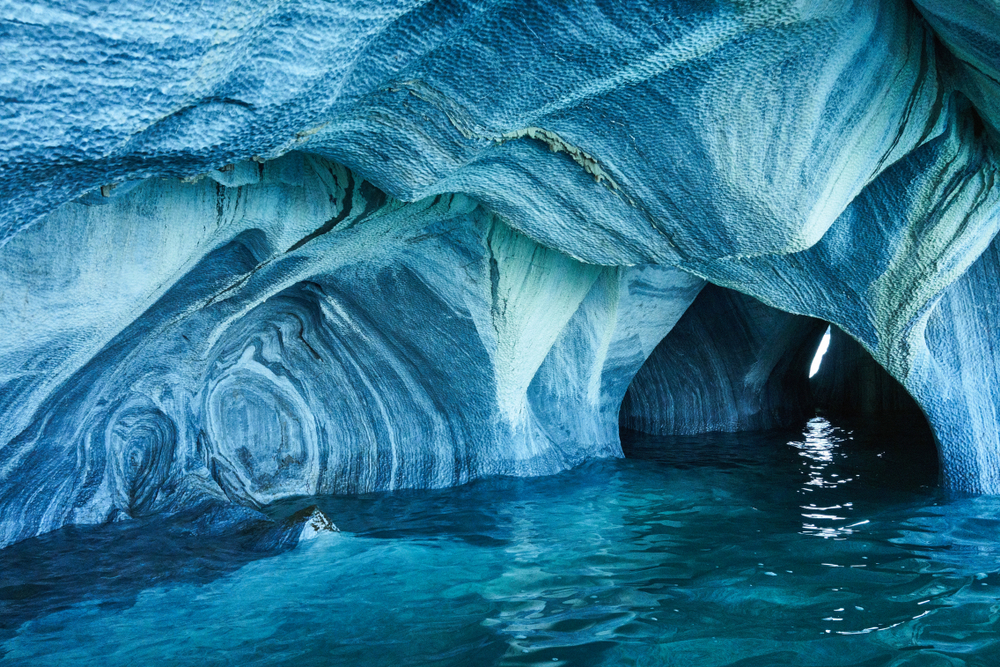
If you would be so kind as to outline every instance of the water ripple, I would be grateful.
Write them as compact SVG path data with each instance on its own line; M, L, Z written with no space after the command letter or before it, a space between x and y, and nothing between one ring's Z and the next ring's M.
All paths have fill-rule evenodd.
M122 570L120 586L89 587L48 606L42 602L78 580L61 578L58 550L14 563L12 550L0 551L0 578L17 569L20 585L0 588L0 616L18 620L0 625L2 664L339 665L908 665L995 664L1000 655L1000 499L946 499L922 470L906 433L897 457L885 435L813 419L801 432L666 439L633 438L627 445L632 459L596 462L553 477L483 481L453 489L299 499L267 508L278 518L314 501L344 530L281 555L227 566L234 553L170 537L109 544L144 564ZM197 577L178 565L188 553L216 574ZM86 546L69 534L62 550Z

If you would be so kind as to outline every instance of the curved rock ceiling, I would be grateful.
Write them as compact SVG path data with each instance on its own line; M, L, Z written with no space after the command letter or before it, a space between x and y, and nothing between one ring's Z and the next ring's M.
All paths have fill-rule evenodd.
M993 0L622 2L183 2L131 0L113 4L84 1L4 4L0 138L0 366L0 546L65 525L161 515L200 506L255 508L289 496L451 485L486 475L548 474L592 457L619 456L619 406L624 423L673 432L764 427L802 409L791 370L824 330L814 317L847 332L914 397L935 431L946 485L970 493L1000 493L1000 327L995 296L1000 285L1000 189L995 185L1000 117L1000 6ZM695 351L686 368L669 342Z

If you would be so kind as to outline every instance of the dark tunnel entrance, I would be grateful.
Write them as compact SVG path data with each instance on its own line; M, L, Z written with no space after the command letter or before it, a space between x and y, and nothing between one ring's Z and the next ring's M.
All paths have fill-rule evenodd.
M646 361L629 386L618 416L623 450L627 458L677 459L685 465L734 457L741 461L755 449L798 441L817 429L833 429L842 451L851 450L860 460L867 460L879 484L926 487L938 485L939 465L933 434L919 406L903 387L877 363L862 346L835 326L817 319L783 312L741 293L709 284Z
M832 324L829 328L829 343L815 374L808 379L813 402L820 413L835 416L866 417L875 418L888 415L907 416L911 419L920 419L926 427L926 421L919 407L903 386L879 365L860 344Z

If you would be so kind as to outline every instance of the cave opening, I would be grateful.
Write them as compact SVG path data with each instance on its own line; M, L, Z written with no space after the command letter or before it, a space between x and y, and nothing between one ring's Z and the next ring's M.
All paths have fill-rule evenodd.
M827 329L822 338L811 363L809 373L809 377L810 379L815 376L821 367L823 358L828 348L831 335L831 330L832 324Z
M775 467L775 452L792 450L790 459L830 460L834 453L841 458L844 478L865 479L872 489L933 489L939 485L939 460L933 434L921 409L905 388L880 366L858 342L831 323L774 309L745 294L709 284L650 356L629 385L618 416L624 456L680 466L737 465L766 458ZM807 476L806 487L817 482Z

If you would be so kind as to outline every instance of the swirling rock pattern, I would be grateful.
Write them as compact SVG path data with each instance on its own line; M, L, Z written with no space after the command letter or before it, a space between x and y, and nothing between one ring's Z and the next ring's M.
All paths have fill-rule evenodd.
M457 484L486 474L548 474L591 457L619 455L619 409L628 389L625 416L659 429L759 428L801 411L794 366L823 320L842 329L911 394L934 428L949 487L1000 494L1000 395L992 296L996 291L1000 192L996 187L998 7L986 0L893 0L562 3L445 0L335 3L136 0L114 4L76 1L4 4L3 110L0 120L0 407L0 546L71 523L95 523L232 505L254 508L288 496Z
M153 180L106 204L70 203L27 231L22 238L58 233L66 217L82 219L85 230L134 223L137 236L150 221L138 215L146 201L158 201L163 219L204 230L204 243L185 238L190 256L174 260L168 271L124 275L135 301L123 304L116 288L94 295L90 304L106 316L72 337L53 330L48 352L53 371L6 384L10 416L26 415L26 425L3 449L2 540L14 541L68 522L104 521L178 510L211 499L258 507L289 496L454 485L488 474L548 474L593 456L619 455L616 410L630 378L700 290L704 281L674 267L622 268L587 265L533 242L467 197L439 196L409 204L393 200L337 164L296 153L263 165L246 167L250 181L230 187L209 178L190 184ZM108 246L99 242L69 255L80 269L100 261ZM3 248L13 269L20 238ZM49 298L44 291L24 295L27 302ZM135 320L116 333L114 328L136 310ZM57 372L63 386L44 395ZM95 355L80 364L81 348ZM171 243L171 232L153 237Z
M177 437L175 423L149 401L141 399L137 402L124 405L111 417L106 435L106 450L110 456L110 466L116 506L122 509L131 516L141 516L151 509L158 493L168 476L173 462Z
M996 346L994 329L978 325L994 285L991 245L1000 225L1000 190L996 189L997 158L983 127L963 97L957 97L949 112L946 131L892 166L859 195L818 244L804 252L778 257L728 259L699 266L698 272L724 285L735 286L777 308L828 320L857 340L912 395L928 418L938 444L947 485L966 491L1000 493L992 462L1000 453L997 403L1000 398L992 389L992 368ZM956 357L943 330L965 337L966 355ZM947 325L943 309L949 307L957 290L965 304ZM975 418L963 420L958 415L975 414Z

